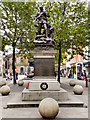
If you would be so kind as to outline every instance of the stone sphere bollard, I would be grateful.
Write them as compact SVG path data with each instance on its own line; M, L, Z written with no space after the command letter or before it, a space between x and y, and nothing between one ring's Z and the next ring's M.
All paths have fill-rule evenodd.
M24 82L23 80L19 80L18 83L19 86L23 86Z
M69 85L71 86L75 86L76 84L74 80L70 80Z
M50 118L48 119L52 118L51 119L56 117L59 111L59 107L57 101L52 98L46 98L42 100L39 105L39 111L42 117L45 118Z
M0 93L3 95L8 95L10 92L10 87L6 85L2 86L0 89Z
M73 89L74 94L81 95L82 95L83 91L83 87L80 85L75 85Z
M0 81L0 86L2 86L6 85L6 83L3 79L3 81Z

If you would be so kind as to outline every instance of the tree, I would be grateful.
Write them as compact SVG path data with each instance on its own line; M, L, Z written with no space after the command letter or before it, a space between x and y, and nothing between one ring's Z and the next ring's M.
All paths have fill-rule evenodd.
M69 55L71 55L71 58L69 59L73 58L73 57L76 53L82 55L84 59L85 57L83 49L84 48L88 45L90 44L90 42L86 39L88 39L88 27L87 29L88 23L88 11L86 7L86 3L84 2L74 2L76 3L70 2L60 2L54 3L56 2L50 3L51 2L47 3L47 7L51 5L53 7L49 10L50 14L51 17L49 18L50 22L54 27L55 28L54 33L54 38L56 42L55 43L55 49L59 50L59 54L58 69L58 80L60 83L60 65L62 54L63 53ZM64 55L65 57L66 59L66 55Z
M2 47L4 51L5 45L12 45L13 49L13 64L12 62L13 66L13 83L16 84L15 73L15 49L16 47L20 49L21 47L21 51L24 51L25 53L24 47L28 48L28 51L33 48L33 44L31 43L31 40L35 39L34 38L35 31L34 33L33 31L33 26L32 28L33 20L33 15L36 14L35 11L36 6L36 2L29 2L25 4L24 2L3 2L1 5L1 14L2 12L1 25L2 25L1 30L5 32L4 33L2 36Z
M71 45L72 51L71 58L73 57L73 53L75 55L76 53L82 55L84 59L86 59L86 55L84 53L83 47L84 48L90 44L90 41L88 41L88 36L89 38L88 33L88 10L86 6L86 5L85 1L84 3L82 2L78 2L73 6L72 11L74 11L74 13L70 18L72 22L73 20L72 32L71 30L71 35L73 35L72 43Z

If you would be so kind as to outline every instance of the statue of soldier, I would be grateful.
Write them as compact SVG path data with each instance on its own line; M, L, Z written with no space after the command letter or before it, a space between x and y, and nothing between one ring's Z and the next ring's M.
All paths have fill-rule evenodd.
M37 21L38 18L38 27L37 25L38 29L38 32L36 32L37 35L41 35L41 29L44 29L44 32L42 33L45 33L45 37L48 37L48 32L47 28L48 30L47 26L48 22L47 21L47 17L50 17L49 14L48 14L44 11L43 10L43 6L40 7L40 12L37 13L35 17L35 21Z

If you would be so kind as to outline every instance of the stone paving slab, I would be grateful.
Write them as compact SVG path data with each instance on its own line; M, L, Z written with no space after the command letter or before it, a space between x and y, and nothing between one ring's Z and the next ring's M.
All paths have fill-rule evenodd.
M81 95L74 95L73 91L73 87L69 85L69 83L70 79L65 78L61 78L62 80L62 82L61 87L68 91L69 93L69 94L73 95L79 99L80 100L84 102L87 107L88 105L88 89L85 85L85 81L79 80L77 80L75 79L76 84L81 85L83 86L84 90L83 94Z
M5 118L41 118L41 117L39 113L38 108L14 108L12 109L4 109L3 112L2 117ZM88 118L88 109L86 108L77 108L79 109L72 107L74 108L64 108L60 107L59 112L56 118Z

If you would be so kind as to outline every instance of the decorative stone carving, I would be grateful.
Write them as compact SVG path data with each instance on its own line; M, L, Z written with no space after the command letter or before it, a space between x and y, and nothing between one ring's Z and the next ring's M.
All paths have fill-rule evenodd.
M39 111L41 115L43 118L47 118L51 119L56 117L59 111L59 107L57 101L52 98L46 98L42 100L39 105Z
M75 85L73 89L74 94L81 95L82 95L83 91L83 87L80 85Z
M70 80L69 85L71 86L75 86L76 84L74 80Z
M19 80L18 83L19 86L23 86L24 82L23 80Z
M0 89L0 93L3 95L8 95L10 92L10 87L6 85L2 86Z
M0 86L6 85L6 83L3 79L3 81L0 81Z

